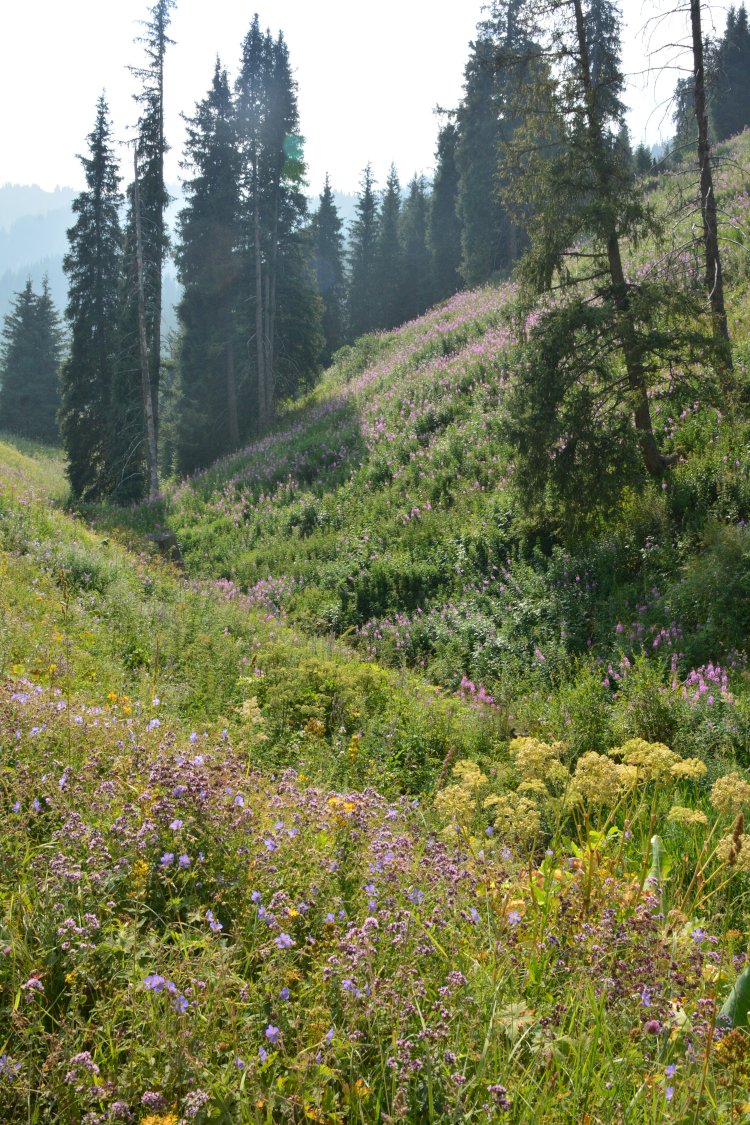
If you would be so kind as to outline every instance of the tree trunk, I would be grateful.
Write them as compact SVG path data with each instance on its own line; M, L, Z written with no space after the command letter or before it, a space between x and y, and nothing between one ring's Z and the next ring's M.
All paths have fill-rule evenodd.
M151 368L151 384L155 435L159 433L159 406L161 350L162 275L163 271L164 237L164 156L165 148L164 121L164 68L165 38L163 35L160 42L158 73L159 137L158 156L158 188L160 196L155 218L156 223L155 242L157 249L155 264L156 277L154 282L152 339L150 351L152 359Z
M633 404L633 417L644 465L651 476L659 476L663 470L676 462L676 456L665 456L660 452L653 431L645 374L638 344L636 327L634 323L622 261L618 234L613 224L607 242L607 256L614 304L617 314L619 338ZM591 77L590 62L581 0L573 0L582 79L587 107L587 127L595 152L604 155L604 140L600 123L595 112L595 94Z
M152 503L159 495L157 444L156 432L146 319L145 304L143 248L142 237L139 180L137 158L137 150L134 146L134 204L136 235L137 290L140 360L143 400L146 431L146 443L148 478L148 498Z
M272 419L275 394L275 333L276 287L278 263L278 223L280 183L277 178L274 199L274 209L271 236L271 254L268 266L265 317L265 335L268 421Z
M257 372L257 390L258 430L264 429L266 418L266 385L263 300L263 278L261 248L259 184L256 164L254 171L254 243L255 265L255 309Z
M228 429L229 441L232 450L239 447L239 433L235 367L234 344L230 338L227 343L226 354L227 396Z
M614 231L610 236L608 244L608 260L615 307L618 314L620 339L633 403L634 421L643 460L649 474L657 477L666 468L676 463L676 455L665 456L660 452L654 435L645 378L630 307L626 281L622 264L618 235Z
M715 338L719 341L726 369L732 370L731 347L724 296L723 279L718 237L717 205L713 184L705 89L705 78L700 0L690 0L690 9L694 74L694 95L698 132L698 157L700 173L701 210L703 223L705 264L705 281L710 303Z

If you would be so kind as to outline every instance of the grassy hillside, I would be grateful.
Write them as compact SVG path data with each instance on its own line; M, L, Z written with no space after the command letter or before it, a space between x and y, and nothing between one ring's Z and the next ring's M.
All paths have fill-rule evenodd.
M171 491L160 505L131 512L65 513L62 463L52 452L0 441L0 939L0 1120L41 1122L324 1122L733 1122L747 1116L750 1094L747 990L731 991L748 964L750 686L746 672L750 598L750 436L744 417L746 342L738 341L736 400L667 379L653 400L663 445L681 456L663 488L647 482L624 492L617 510L570 530L560 512L529 512L520 501L502 428L505 394L524 351L512 287L463 294L416 322L348 348L307 400L289 406L276 432ZM747 317L746 200L736 173L721 188L735 236L728 267L735 328ZM184 573L154 557L144 533L173 527L187 561ZM680 179L655 188L660 208ZM631 268L648 265L640 247Z
M509 712L518 732L570 737L558 699L561 684L581 684L584 711L594 707L605 716L581 743L598 750L612 743L622 670L640 664L669 693L717 663L742 677L750 618L747 521L750 511L748 428L739 400L726 401L709 371L665 372L651 400L660 446L679 455L679 464L660 485L647 481L623 490L617 510L582 526L569 524L564 511L529 512L515 490L514 467L502 438L505 391L523 357L523 326L518 322L515 291L509 287L464 294L394 333L365 338L343 353L310 397L290 407L277 431L174 489L162 506L140 518L167 522L177 534L190 574L225 582L225 592L265 600L307 634L339 635L364 658L395 668L416 668L450 693L482 690ZM726 152L720 180L728 237L726 255L739 398L747 383L748 268L745 241L749 213L742 169L749 145L746 137ZM659 269L700 284L701 265L685 247L694 218L682 200L689 186L684 175L654 179L652 199L668 219L665 245L631 251L632 274ZM734 748L744 747L744 728L730 735ZM599 690L591 701L586 694L597 677Z

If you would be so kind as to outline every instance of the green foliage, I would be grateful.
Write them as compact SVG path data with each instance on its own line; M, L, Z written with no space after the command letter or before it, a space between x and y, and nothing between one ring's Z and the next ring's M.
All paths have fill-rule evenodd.
M428 235L433 264L434 299L443 300L460 290L461 230L457 210L459 183L457 161L458 130L454 122L449 122L440 129L438 136L435 171L430 206Z
M67 472L74 498L85 501L96 500L110 492L113 483L112 440L117 412L113 388L118 339L119 302L121 297L122 236L118 211L122 201L106 101L103 96L98 100L96 122L88 138L90 156L81 158L87 187L72 203L76 221L68 232L69 250L63 264L68 278L68 303L65 314L71 330L70 350L61 371L60 427L68 463Z
M323 301L323 332L325 339L323 362L329 364L335 352L342 346L345 336L345 290L342 223L336 208L328 176L326 175L324 189L320 196L318 209L312 219L313 233L313 261L318 289Z
M57 414L59 403L58 377L62 346L62 336L58 316L51 299L48 283L45 277L41 294L34 294L30 279L21 292L17 293L11 310L4 319L0 349L0 427L21 437L50 444L58 440Z
M351 227L349 239L349 271L348 320L350 335L355 338L376 328L378 321L378 298L375 269L379 229L379 210L374 188L374 180L371 167L368 163L363 172L360 194L356 206L357 216Z
M750 32L746 6L743 2L738 8L731 7L727 14L727 22L723 37L714 45L709 64L709 68L713 95L710 107L710 119L716 135L716 139L720 141L739 133L750 123Z
M239 444L238 382L242 345L235 320L239 271L237 255L239 210L239 160L234 113L227 74L217 63L211 88L205 99L197 105L194 118L188 122L185 163L194 173L184 184L187 203L179 218L180 240L176 258L183 292L178 311L182 327L179 345L180 397L178 408L177 469L183 475L207 464Z

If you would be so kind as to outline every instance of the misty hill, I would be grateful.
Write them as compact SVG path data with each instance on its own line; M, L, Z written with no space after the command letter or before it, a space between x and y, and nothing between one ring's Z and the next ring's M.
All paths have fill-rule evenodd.
M8 312L15 294L22 290L29 277L36 291L40 290L43 277L48 276L52 298L58 310L63 311L67 301L67 285L62 264L68 246L66 232L73 223L72 204L78 192L71 187L59 187L52 191L46 191L37 185L4 184L0 189L0 319ZM165 271L163 300L165 333L175 330L177 325L174 309L181 295L173 264L169 263ZM355 216L356 196L335 192L335 200L346 231ZM167 212L167 225L174 231L178 212L182 206L182 194L179 185L170 185L169 190L173 200ZM317 206L319 197L310 195L307 202L311 213Z
M23 185L6 183L0 187L0 230L8 230L17 220L30 216L42 216L52 212L69 209L76 194L75 189L68 187L58 187L53 191L47 191L36 185Z

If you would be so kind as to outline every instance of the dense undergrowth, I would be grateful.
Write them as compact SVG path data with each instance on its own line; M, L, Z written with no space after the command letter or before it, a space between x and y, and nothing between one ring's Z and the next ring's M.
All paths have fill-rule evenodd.
M512 287L461 295L414 323L346 350L306 401L289 405L278 431L171 491L154 508L65 514L62 463L49 451L0 442L0 805L0 1120L40 1122L425 1122L733 1122L750 1113L750 1039L719 1012L747 961L750 854L743 823L750 804L750 693L746 668L750 602L750 434L745 418L748 304L744 181L730 164L721 197L735 236L727 261L735 336L735 392L726 402L695 378L667 378L653 401L662 444L681 458L662 484L634 483L612 509L571 527L564 512L529 510L520 501L502 427L504 394L524 346ZM177 533L187 570L158 562L142 536L168 525Z

